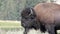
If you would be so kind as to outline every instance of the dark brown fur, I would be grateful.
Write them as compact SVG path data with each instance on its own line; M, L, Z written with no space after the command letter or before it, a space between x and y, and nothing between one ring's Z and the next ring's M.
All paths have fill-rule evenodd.
M33 9L31 8L27 8L23 9L23 11L21 13L21 24L25 29L24 34L27 34L28 31L33 28L37 30L38 29L40 28L40 23L37 22L39 22L36 18L36 14L35 14ZM29 15L32 9L33 13L34 14ZM30 9L31 9L31 10L30 11ZM41 29L42 29L42 28L41 27Z
M28 30L32 28L37 29L41 29L42 32L45 32L46 30L50 33L48 34L57 34L56 30L60 29L59 26L60 28L60 5L52 3L41 3L37 4L34 8L25 8L22 12L21 14L22 18L21 19L22 25L25 29L25 30L24 34L27 34ZM34 13L31 13L31 9L32 11Z

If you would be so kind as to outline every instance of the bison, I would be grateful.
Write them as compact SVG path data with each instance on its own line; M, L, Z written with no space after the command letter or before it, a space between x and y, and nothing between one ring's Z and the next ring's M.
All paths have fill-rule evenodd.
M28 34L26 33L30 30L29 29L35 28L34 29L38 30L36 29L40 29L42 33L43 32L48 31L49 33L50 34L57 34L57 30L60 29L60 5L53 3L40 3L38 4L32 8L29 7L24 9L21 13L21 23L24 28L25 28L25 30L24 34Z

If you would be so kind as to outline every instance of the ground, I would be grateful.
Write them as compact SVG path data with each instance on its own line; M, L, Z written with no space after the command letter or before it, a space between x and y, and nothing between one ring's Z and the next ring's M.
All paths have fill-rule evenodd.
M0 34L23 34L24 30L24 29L21 25L21 21L4 21L0 20ZM38 30L31 29L28 33L29 34L43 34L45 33L42 33ZM59 31L56 32L60 33L60 29ZM45 34L48 34L47 31Z

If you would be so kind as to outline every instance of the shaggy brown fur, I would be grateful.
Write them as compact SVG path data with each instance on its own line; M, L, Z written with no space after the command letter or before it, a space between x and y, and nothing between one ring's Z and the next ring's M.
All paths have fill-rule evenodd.
M42 23L44 26L45 24L46 29L48 30L49 34L57 34L56 31L56 29L58 29L60 25L60 5L52 3L41 3L37 4L34 8L34 9L38 20L39 19Z
M26 8L22 11L21 16L22 18L21 19L22 25L25 29L24 34L27 34L28 30L32 28L37 29L39 29L40 28L42 32L45 32L46 30L50 33L48 34L57 34L56 30L59 29L60 29L60 5L52 3L41 3L37 4L34 8Z
M46 23L56 23L53 21L57 18L55 18L58 14L59 13L60 13L60 5L59 5L52 3L41 3L37 4L34 8L35 12L37 16L40 20L45 22ZM56 14L56 12L57 12L57 13ZM59 14L59 15L60 15L60 14Z

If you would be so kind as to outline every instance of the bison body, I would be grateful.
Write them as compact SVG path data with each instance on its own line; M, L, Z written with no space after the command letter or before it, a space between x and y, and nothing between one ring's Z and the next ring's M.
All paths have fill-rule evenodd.
M57 29L60 29L60 5L57 4L54 4L54 3L39 3L39 4L37 4L36 6L34 6L34 8L27 8L26 9L22 11L21 16L22 16L21 22L22 21L22 25L24 25L25 28L25 33L24 34L27 34L27 32L29 30L29 28L36 28L36 29L41 29L42 32L48 31L49 32L49 34L57 34L57 32L56 32ZM33 23L35 26L33 26ZM24 23L24 24L23 23Z
M37 20L38 18L40 22L41 21L44 26L45 24L45 28L48 30L49 34L57 34L56 30L59 29L60 29L59 26L60 28L60 5L59 5L52 3L41 3L37 4L34 8L37 18Z

